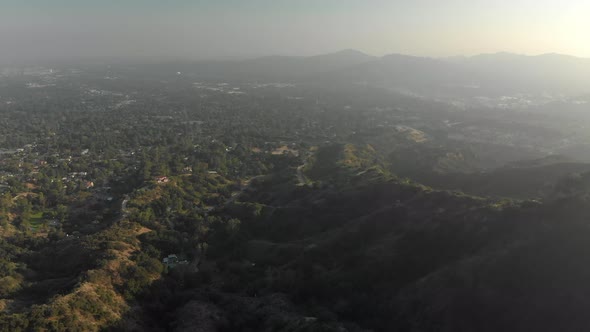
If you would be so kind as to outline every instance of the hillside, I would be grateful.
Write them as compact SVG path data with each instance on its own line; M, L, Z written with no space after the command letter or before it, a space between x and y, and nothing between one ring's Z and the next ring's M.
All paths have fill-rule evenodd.
M239 200L218 213L240 221L239 231L230 238L210 236L206 271L210 281L186 288L181 312L196 304L190 298L197 296L199 309L216 312L217 319L210 323L217 328L243 328L244 324L260 331L274 328L300 330L311 328L330 330L341 328L351 331L391 329L437 331L437 326L446 326L449 331L494 330L517 326L545 331L564 325L567 331L588 323L582 311L571 311L565 316L550 315L554 308L565 306L580 308L585 305L583 297L571 302L570 297L585 289L585 272L578 271L587 231L583 221L590 213L579 196L569 196L545 203L497 201L432 189L372 171L370 150L344 145L320 148L315 162L306 173L315 181L311 187L297 186L293 173L276 174L257 183ZM242 308L237 319L234 307L243 301L255 301L262 309L286 295L278 311L253 312ZM551 306L536 306L539 298L552 298ZM467 311L480 318L472 320L456 319ZM514 266L524 259L527 266ZM551 288L555 281L559 282L559 289ZM502 320L496 317L499 311L503 312ZM568 245L560 245L567 238Z
M294 156L269 156L271 172L242 183L214 172L172 175L164 182L148 179L123 198L122 215L90 233L52 239L8 258L16 261L29 254L27 269L16 269L10 278L21 281L19 290L7 288L0 323L3 330L116 330L291 331L441 331L467 331L524 330L551 331L558 327L568 332L590 323L583 310L589 303L581 294L590 291L585 281L590 275L590 270L583 266L587 258L589 173L556 184L554 194L543 201L494 199L435 189L392 175L378 152L370 145L344 144L311 146L302 168ZM514 167L533 177L555 176L551 168L581 170L582 165L533 161ZM308 180L301 184L299 171ZM539 167L539 173L530 172L531 167ZM6 242L3 250L14 251ZM63 261L70 263L65 271Z
M293 258L297 263L282 263L284 271L310 268L313 273L300 275L299 291L322 303L343 318L361 319L367 326L379 331L388 329L436 331L440 325L449 331L493 331L522 326L522 330L550 331L559 326L568 330L590 323L582 312L574 309L586 306L584 298L574 295L588 288L585 279L589 271L581 266L586 245L584 239L588 235L584 221L589 212L584 202L575 196L539 205L528 203L499 203L478 198L437 191L391 179L383 182L361 184L352 188L347 186L336 189L338 193L311 193L314 202L311 214L302 214L296 226L281 218L276 218L269 232L267 225L261 234L273 234L272 229L289 230L287 234L296 234L299 229L323 227L317 231L304 234L303 251ZM563 316L553 315L562 305L573 309ZM468 311L478 319L461 319ZM282 240L298 240L299 235ZM350 292L352 284L358 293ZM536 305L541 298L544 306ZM281 238L270 237L271 242ZM503 311L502 318L496 316Z
M587 232L584 221L590 211L583 207L586 201L570 196L559 201L546 203L495 201L432 189L386 177L376 181L342 182L323 189L295 189L294 200L273 199L265 200L262 215L249 221L241 215L251 237L241 258L265 266L265 275L271 274L270 284L257 286L268 291L288 292L301 305L317 308L309 314L331 321L354 321L363 327L375 330L412 330L437 331L439 326L445 326L450 331L495 330L523 326L523 330L551 331L555 326L565 326L567 330L590 323L581 311L571 311L565 316L551 315L552 311L561 306L580 308L585 305L583 297L571 302L567 299L586 287L584 281L587 269L577 270L584 259L579 257ZM559 245L573 232L581 232L565 245ZM537 300L551 298L551 305L537 306ZM457 319L467 311L479 319ZM256 284L256 273L252 273L249 282ZM521 260L527 262L525 266L515 267ZM334 156L335 147L329 147L329 154ZM559 288L551 288L555 280L559 283ZM496 317L498 312L503 312L501 320ZM343 166L334 165L333 172ZM275 192L267 197L279 197Z
M541 198L552 195L557 184L568 176L590 172L590 164L569 162L527 167L503 167L486 172L464 173L444 173L426 172L412 175L415 180L436 188L452 190L457 190L476 195L499 197L508 197L520 199L533 198Z

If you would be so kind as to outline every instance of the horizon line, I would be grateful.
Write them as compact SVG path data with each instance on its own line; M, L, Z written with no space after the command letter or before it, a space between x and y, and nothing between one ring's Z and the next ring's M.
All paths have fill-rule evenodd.
M443 60L458 58L463 58L467 59L482 56L488 56L501 55L536 58L546 56L559 56L582 60L590 60L590 57L578 56L564 53L554 52L549 52L532 54L504 51L478 53L467 55L463 54L444 56L432 56L411 54L394 52L381 55L374 55L358 49L350 48L346 48L335 51L308 55L302 54L282 54L278 53L262 55L247 55L231 54L211 56L164 55L104 55L90 56L80 55L60 57L37 58L5 60L0 60L0 66L13 66L40 65L43 63L61 63L69 61L76 62L85 62L122 61L126 62L131 61L166 62L193 62L216 61L225 62L254 60L274 57L297 58L308 58L338 54L348 52L353 52L377 59L381 59L390 56L403 56L428 59Z

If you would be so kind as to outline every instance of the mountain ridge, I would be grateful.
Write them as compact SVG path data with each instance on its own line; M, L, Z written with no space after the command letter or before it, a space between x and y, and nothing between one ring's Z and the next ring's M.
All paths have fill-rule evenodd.
M590 59L550 53L534 56L513 54L505 52L467 57L441 58L414 56L395 53L382 56L372 56L356 50L349 49L331 53L311 56L269 56L240 61L226 62L197 62L187 68L188 72L194 72L196 76L213 75L229 80L234 79L254 81L271 80L298 83L343 84L353 84L360 82L388 89L410 91L419 95L434 97L438 96L493 97L520 94L544 94L577 96L590 93Z

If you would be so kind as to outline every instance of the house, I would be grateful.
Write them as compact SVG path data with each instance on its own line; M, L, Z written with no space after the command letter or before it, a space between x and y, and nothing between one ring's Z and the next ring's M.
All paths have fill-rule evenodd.
M159 184L167 183L171 180L166 176L157 176L155 179L155 181Z
M177 266L178 265L187 265L189 261L185 260L180 261L177 255L175 254L171 254L167 257L163 258L162 263L168 268L173 268Z
M163 261L164 264L169 266L169 265L178 263L178 259L177 255L173 254L168 255L170 256L164 258Z

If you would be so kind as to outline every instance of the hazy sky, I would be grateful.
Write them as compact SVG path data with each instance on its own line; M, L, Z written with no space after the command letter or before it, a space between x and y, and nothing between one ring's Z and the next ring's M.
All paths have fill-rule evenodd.
M273 54L288 54L307 55L352 48L376 55L395 53L432 56L465 55L503 51L528 54L559 53L590 57L590 0L301 0L95 0L0 0L0 60L19 58L100 56L165 56L198 58L220 56L253 56Z

